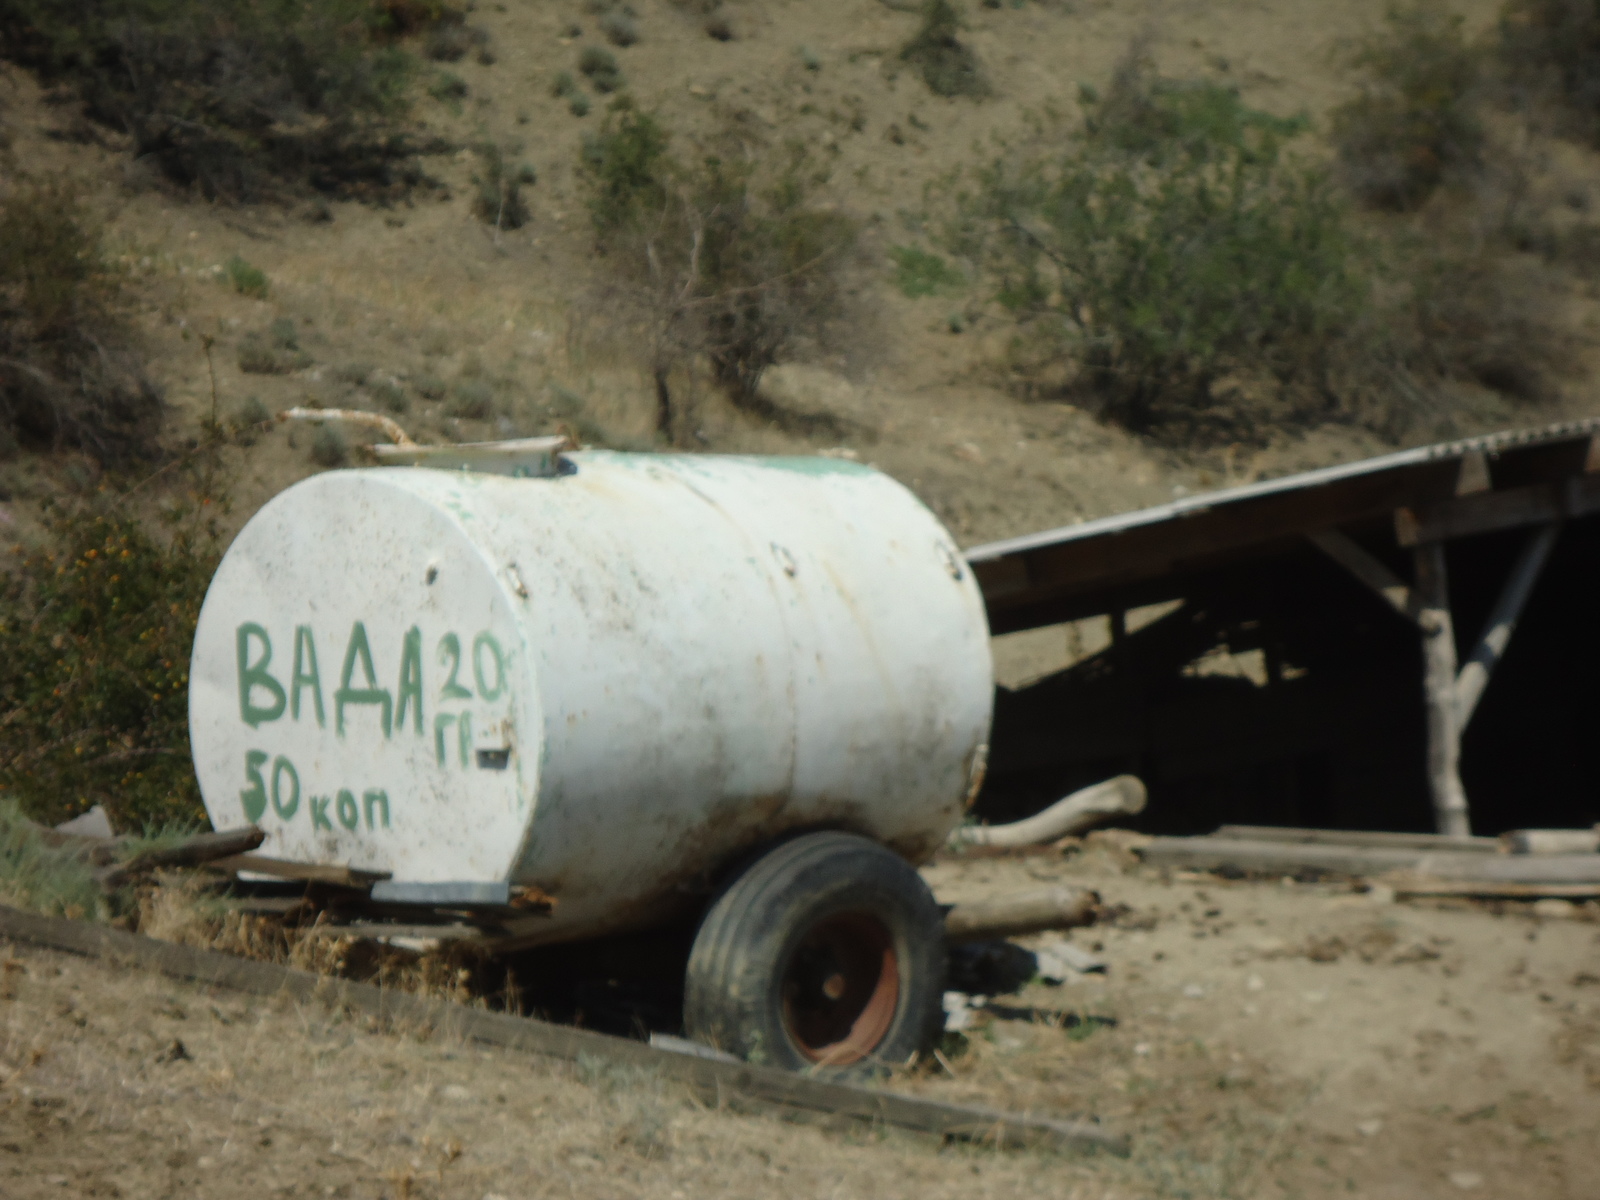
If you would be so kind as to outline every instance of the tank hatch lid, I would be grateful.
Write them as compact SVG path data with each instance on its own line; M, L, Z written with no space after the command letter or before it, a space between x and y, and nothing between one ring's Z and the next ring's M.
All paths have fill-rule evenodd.
M566 436L545 437L447 445L400 445L378 444L371 447L381 466L414 466L448 470L459 470L521 478L548 478L570 472L571 467L562 460L561 453L574 447Z

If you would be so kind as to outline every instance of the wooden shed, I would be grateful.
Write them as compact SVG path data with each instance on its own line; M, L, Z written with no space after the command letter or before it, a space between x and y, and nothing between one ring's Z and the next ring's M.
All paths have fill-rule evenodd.
M1097 620L1110 631L1106 644L1036 681L998 692L989 776L978 811L992 821L1022 816L1084 783L1126 770L1139 774L1150 788L1149 825L1166 832L1193 832L1230 822L1487 834L1512 827L1586 825L1600 820L1600 788L1586 754L1600 727L1600 622L1591 603L1600 590L1600 418L1448 442L1194 497L968 550L997 636ZM1214 670L1245 661L1252 669Z

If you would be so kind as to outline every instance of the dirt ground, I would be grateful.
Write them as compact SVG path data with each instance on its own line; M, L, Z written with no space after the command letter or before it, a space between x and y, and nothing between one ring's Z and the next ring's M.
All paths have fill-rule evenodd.
M1129 1198L1343 1196L1406 1200L1463 1195L1589 1200L1600 1172L1600 912L1579 907L1564 916L1402 903L1342 885L1171 879L1093 847L1075 858L947 860L926 869L942 900L1065 881L1096 887L1120 915L1071 939L1108 960L1107 972L991 997L963 1038L946 1040L946 1061L895 1080L896 1088L1038 1113L1092 1115L1133 1136L1128 1160L963 1147L889 1130L830 1131L706 1108L661 1079L373 1029L320 1007L265 1002L17 945L0 952L0 1193L8 1197L285 1195L371 1198L829 1196Z

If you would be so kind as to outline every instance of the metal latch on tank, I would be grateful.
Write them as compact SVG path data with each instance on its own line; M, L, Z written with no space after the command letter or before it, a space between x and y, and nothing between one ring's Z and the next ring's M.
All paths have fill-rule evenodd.
M474 748L476 766L480 769L489 770L504 770L508 768L513 748L511 720L501 721L498 726L484 732Z

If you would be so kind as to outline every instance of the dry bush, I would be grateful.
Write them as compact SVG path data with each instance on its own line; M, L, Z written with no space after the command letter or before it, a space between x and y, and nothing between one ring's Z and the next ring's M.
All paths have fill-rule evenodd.
M1565 111L1566 121L1579 135L1600 143L1600 8L1590 0L1510 0L1503 13L1499 30L1499 57L1511 82L1536 96L1554 99Z
M170 179L212 197L249 199L276 191L286 181L357 193L408 186L421 178L407 161L414 148L400 129L413 60L393 43L396 35L444 15L443 6L363 0L137 0L0 0L0 47L4 56L76 88L91 119L128 135L133 155L157 165Z
M66 180L19 182L0 194L0 452L10 443L81 447L105 461L119 462L152 454L162 411L161 399L130 347L130 337L121 316L120 280L101 253L98 225L79 198L74 184Z
M1342 179L1358 197L1371 206L1399 211L1417 209L1447 177L1472 171L1480 162L1486 137L1477 110L1482 89L1481 55L1462 38L1462 18L1448 11L1436 0L1424 0L1388 10L1383 28L1351 47L1346 62L1363 75L1359 93L1332 113L1332 134Z
M1542 274L1488 253L1433 251L1413 259L1401 320L1392 323L1391 342L1396 363L1420 380L1469 381L1516 402L1539 402L1554 399L1560 377L1576 364L1576 346L1562 328L1554 289Z
M484 142L477 149L482 168L472 177L476 193L473 203L474 214L482 221L497 230L515 230L525 225L532 216L521 190L537 181L535 170L526 163L514 164L507 161L505 151L492 142Z
M859 231L857 223L816 199L826 177L799 142L775 151L729 129L682 160L670 154L668 134L655 118L625 102L616 104L601 132L585 140L580 164L598 245L610 274L604 305L620 321L643 330L657 389L659 432L674 436L676 415L668 381L673 371L703 363L735 404L762 415L769 410L757 393L764 371L824 339L850 310Z
M901 50L899 58L914 67L930 90L941 96L987 96L991 89L975 54L958 36L963 25L960 12L950 0L926 0L921 9L922 23L916 34Z

